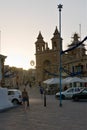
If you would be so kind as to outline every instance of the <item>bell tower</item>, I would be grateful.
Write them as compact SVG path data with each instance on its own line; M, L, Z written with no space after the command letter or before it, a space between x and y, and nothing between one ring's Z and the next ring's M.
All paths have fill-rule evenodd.
M81 45L75 49L69 52L68 53L68 54L73 55L78 58L82 57L86 55L86 52L85 45L83 44ZM71 44L67 46L69 47L69 48L74 46L80 42L79 39L80 38L77 33L75 33L72 38L73 38L73 40Z
M39 32L39 34L37 38L37 41L35 42L36 48L36 53L40 53L44 51L45 51L45 44L46 44L43 39L41 32Z
M60 38L60 33L58 32L57 25L56 28L53 34L53 38L51 39L52 41L52 50L56 50L60 51L60 42L61 42L61 47L62 49L62 38ZM61 40L61 41L60 41L60 40Z

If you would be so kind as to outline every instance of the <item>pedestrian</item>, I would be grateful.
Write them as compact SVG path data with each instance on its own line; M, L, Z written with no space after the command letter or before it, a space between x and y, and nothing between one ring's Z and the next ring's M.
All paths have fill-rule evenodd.
M64 91L67 90L67 86L65 85L64 87Z
M26 89L25 87L22 93L22 99L25 110L27 109L27 106L29 106L29 100L28 91L27 93Z

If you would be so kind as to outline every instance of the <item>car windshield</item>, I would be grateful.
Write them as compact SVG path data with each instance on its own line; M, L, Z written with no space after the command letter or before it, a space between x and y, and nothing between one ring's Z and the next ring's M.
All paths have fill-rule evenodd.
M87 95L87 90L84 89L82 92L82 93L86 93Z

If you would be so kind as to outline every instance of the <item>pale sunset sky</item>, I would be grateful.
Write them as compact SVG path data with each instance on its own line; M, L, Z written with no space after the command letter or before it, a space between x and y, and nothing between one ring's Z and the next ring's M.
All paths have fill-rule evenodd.
M81 39L83 39L86 35L87 37L87 0L0 0L0 54L7 56L6 60L5 61L5 65L20 67L27 70L28 69L33 67L30 65L30 61L33 60L35 61L35 43L40 30L41 32L45 42L48 42L49 47L51 47L51 39L53 36L54 31L56 26L57 26L59 30L59 11L57 7L58 4L63 4L63 8L61 14L61 33L63 40L63 49L66 49L68 44L70 44L72 39L71 38L75 32L79 34L80 35L81 33Z

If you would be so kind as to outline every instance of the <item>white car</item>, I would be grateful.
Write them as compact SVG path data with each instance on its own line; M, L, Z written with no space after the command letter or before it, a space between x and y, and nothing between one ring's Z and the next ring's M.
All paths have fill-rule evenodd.
M80 87L70 87L72 88L68 88L67 90L61 92L61 98L64 99L71 99L73 95L74 94L80 92L82 88ZM55 97L58 98L60 98L60 92L56 93Z
M21 104L22 102L22 92L20 90L16 89L8 89L8 98L12 103L16 105L17 104Z

